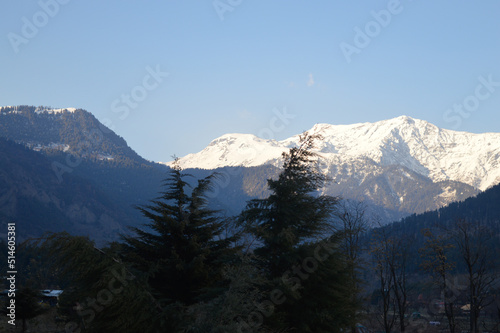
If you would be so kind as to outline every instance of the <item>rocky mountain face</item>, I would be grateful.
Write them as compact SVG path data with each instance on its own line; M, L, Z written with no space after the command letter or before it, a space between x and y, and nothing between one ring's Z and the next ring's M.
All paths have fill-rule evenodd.
M387 218L398 218L404 215L432 210L454 201L461 201L500 182L500 133L477 134L453 131L439 128L425 121L403 116L378 122L344 125L316 124L308 133L319 134L323 137L315 149L319 156L318 165L321 171L331 177L334 181L322 191L350 199L363 200L396 213L388 213ZM212 141L208 147L198 153L188 155L180 159L180 165L184 168L216 169L229 166L256 167L267 165L279 166L282 152L297 144L299 139L297 135L282 141L266 140L247 134L227 134Z
M98 121L92 114L85 110L72 108L58 109L40 106L17 106L13 107L0 107L0 137L22 144L36 151L52 154L63 152L74 156L79 159L98 161L106 161L112 164L129 165L149 165L150 163L137 154L127 145L126 141ZM67 164L75 164L75 162Z

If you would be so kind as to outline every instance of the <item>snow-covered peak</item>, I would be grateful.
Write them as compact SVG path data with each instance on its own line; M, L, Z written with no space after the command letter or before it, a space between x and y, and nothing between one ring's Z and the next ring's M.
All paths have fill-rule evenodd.
M288 146L274 140L269 140L263 139L251 134L226 134L214 140L204 149L200 152L195 154L190 154L180 159L180 166L184 168L194 168L213 169L226 166L256 166L264 164L279 157L281 153L287 150ZM166 164L171 166L172 162Z
M483 190L500 181L500 133L492 133L476 134L442 129L428 122L406 116L371 123L367 122L347 125L316 124L308 132L312 134L322 134L323 140L317 143L316 149L327 165L335 165L368 159L381 166L402 165L435 181L452 180L463 182ZM180 166L184 168L196 168L213 169L226 166L255 166L271 163L276 164L282 153L298 143L299 135L280 141L262 139L250 134L226 134L214 140L201 152L188 155L180 159Z
M43 108L39 108L35 109L35 113L39 114L42 113L56 114L66 112L72 113L76 111L76 108L47 108L41 107Z

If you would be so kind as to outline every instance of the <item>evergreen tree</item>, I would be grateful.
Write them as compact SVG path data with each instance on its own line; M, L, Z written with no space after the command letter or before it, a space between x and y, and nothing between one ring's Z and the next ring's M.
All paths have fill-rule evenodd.
M269 179L268 184L271 195L265 199L254 199L249 202L241 217L248 229L263 245L254 251L263 258L265 266L271 277L278 277L285 271L297 260L295 248L299 245L318 236L327 229L331 215L337 202L337 198L324 195L315 197L313 193L322 187L327 178L315 169L313 163L315 155L311 150L314 145L314 141L322 137L305 133L301 136L299 146L290 149L289 153L283 153L284 163L283 170L279 175L277 180Z
M159 199L153 200L151 204L138 209L151 221L145 225L148 229L133 228L136 237L124 237L125 244L125 258L132 263L135 268L146 275L154 296L160 301L167 321L180 321L186 307L200 301L212 299L224 289L223 266L231 261L237 248L233 245L238 236L223 237L227 221L219 216L217 211L208 208L206 194L212 183L215 173L199 181L189 194L186 190L190 185L184 180L187 175L182 173L181 169L176 166L171 171L170 175L165 182L166 190Z
M247 322L259 311L258 305L265 301L267 296L258 286L263 282L262 277L257 268L252 261L253 256L250 252L246 254L240 254L236 263L228 266L224 269L225 276L230 282L229 287L219 296L207 302L201 302L189 307L189 312L193 314L193 319L186 328L185 333L214 333L245 332L249 326ZM252 333L272 333L265 326L253 327Z
M314 141L322 138L317 135L310 135L306 132L300 138L299 145L283 155L284 167L276 180L267 180L271 194L268 198L251 200L241 215L241 221L260 243L254 252L260 259L259 264L268 281L264 288L270 292L277 291L282 296L272 311L266 311L269 318L265 324L274 329L293 329L303 332L338 332L342 327L347 328L352 324L354 309L347 286L349 286L346 261L337 249L340 239L336 236L322 242L314 240L322 237L329 226L338 198L317 194L318 189L322 188L326 180L325 176L318 171L315 165L316 156L311 150L314 146ZM326 241L328 245L326 249L322 249ZM320 255L321 250L327 251Z

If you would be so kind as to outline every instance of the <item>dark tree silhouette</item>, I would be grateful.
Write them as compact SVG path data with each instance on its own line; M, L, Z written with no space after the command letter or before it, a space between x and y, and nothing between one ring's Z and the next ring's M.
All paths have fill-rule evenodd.
M352 325L355 309L349 289L350 283L346 259L338 250L340 239L337 235L319 242L326 231L331 227L333 214L339 198L323 195L318 195L317 191L322 188L327 179L316 167L316 156L312 151L315 141L322 138L317 135L310 135L306 132L300 138L298 146L283 154L284 166L277 179L268 179L268 186L271 193L268 198L251 200L240 216L240 220L260 244L254 252L260 259L259 264L268 283L261 288L271 293L274 291L283 296L267 313L268 318L265 323L271 328L277 330L289 329L304 332L337 332ZM314 255L323 248L328 248L324 256Z
M166 190L159 199L153 200L152 204L139 208L143 215L151 221L144 226L148 229L132 228L136 236L124 236L125 257L137 271L146 275L154 296L161 304L167 318L182 316L185 311L185 307L201 301L207 301L220 294L224 288L223 268L225 264L230 263L238 249L234 244L238 235L225 237L224 232L229 221L219 216L217 211L208 208L205 194L209 189L216 174L211 175L198 181L197 186L192 189L191 193L187 192L188 184L184 178L190 175L183 174L179 167L174 167L165 183Z

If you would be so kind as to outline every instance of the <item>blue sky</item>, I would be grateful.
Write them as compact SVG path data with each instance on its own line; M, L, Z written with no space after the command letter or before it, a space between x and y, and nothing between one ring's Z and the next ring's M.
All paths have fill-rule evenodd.
M500 2L495 0L473 1L333 1L263 0L153 1L42 0L38 1L8 1L0 15L0 105L42 105L84 108L125 138L131 147L147 159L168 162L173 154L181 156L201 150L213 139L225 133L249 133L280 140L308 129L317 123L344 124L380 120L406 115L426 120L444 128L475 132L500 132Z

